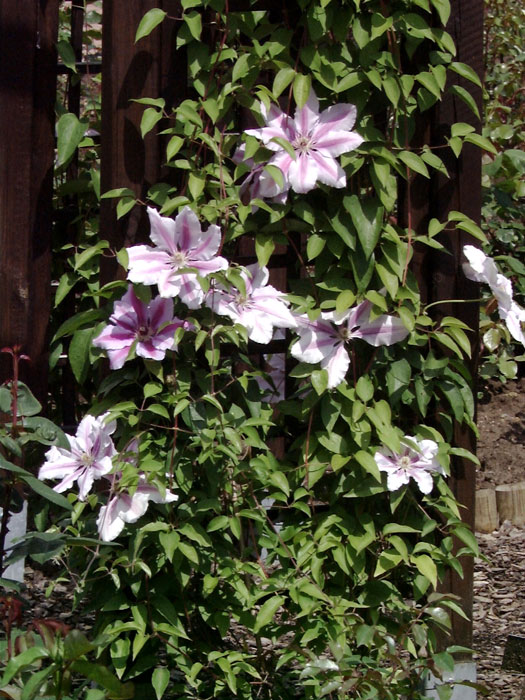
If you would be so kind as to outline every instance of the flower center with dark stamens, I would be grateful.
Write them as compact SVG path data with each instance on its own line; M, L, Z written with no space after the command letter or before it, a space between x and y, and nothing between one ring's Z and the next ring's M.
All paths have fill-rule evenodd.
M344 327L341 327L339 332L339 336L345 341L351 340L354 336L355 332L359 330L360 326L355 326L351 328L347 326L342 326Z
M398 462L398 467L402 469L406 469L410 468L412 463L410 457L405 455L405 456L400 457L399 461Z
M143 342L149 340L153 334L152 330L147 326L143 325L138 328L138 329L136 333L136 337L139 342Z
M311 148L312 144L311 138L307 136L301 135L296 138L293 142L292 145L294 149L302 154L308 154Z

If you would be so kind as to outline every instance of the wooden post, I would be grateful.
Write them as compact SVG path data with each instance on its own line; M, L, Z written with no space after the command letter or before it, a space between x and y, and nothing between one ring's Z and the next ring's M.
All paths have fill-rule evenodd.
M0 318L0 347L18 345L31 357L31 365L23 363L21 367L22 377L31 387L40 400L45 400L47 386L47 361L45 340L50 308L50 259L55 118L54 109L56 86L56 48L59 0L0 0L0 297L3 303ZM10 364L6 356L0 359L0 381L10 377Z
M461 211L479 224L481 219L481 149L466 143L459 159L451 159L446 163L451 179L439 178L434 206L441 221L452 210ZM479 297L479 285L466 279L461 268L463 245L473 242L469 234L455 228L448 233L446 245L454 257L441 253L433 256L432 301L443 299L475 299ZM457 50L456 60L467 64L475 70L482 81L483 75L483 0L453 0L451 16L447 28L455 43ZM462 579L456 572L449 572L444 589L460 597L467 620L455 614L452 619L452 643L468 647L472 645L473 582L474 561L473 557L463 557L461 561L464 575ZM462 519L475 531L475 492L476 472L475 465L467 459L455 458L452 465L451 487L462 507ZM441 145L450 131L450 125L456 122L467 122L480 130L480 121L460 98L449 94L438 107L435 137L436 145ZM440 314L454 315L466 323L473 331L470 335L473 355L469 370L476 378L479 343L479 304L443 304L438 307ZM476 441L471 429L456 423L454 440L456 445L475 452ZM482 108L481 88L458 77L453 81L470 92L481 114ZM475 398L476 385L473 388Z
M400 206L400 219L405 227L410 223L414 232L426 234L429 220L434 217L441 221L446 220L449 212L455 210L462 212L479 224L481 215L481 150L466 143L458 160L446 146L446 137L450 135L450 126L457 121L471 124L479 131L480 121L458 96L448 93L434 109L421 115L425 129L418 129L416 147L426 143L433 147L439 147L438 153L447 167L450 177L434 176L429 180L417 175L404 193ZM452 226L439 238L449 253L431 250L425 247L416 247L413 268L418 276L424 303L455 299L475 299L479 297L479 285L466 279L461 268L463 245L473 242L468 234ZM468 64L482 79L483 67L483 0L453 0L451 16L447 26L457 48L456 60ZM462 579L453 571L448 572L442 590L459 596L469 620L453 614L451 637L444 642L470 647L472 642L473 574L474 560L470 557L463 557L461 561L465 573ZM450 485L462 507L462 519L474 530L475 506L475 465L468 460L454 457ZM469 365L472 376L476 377L477 365L479 316L478 303L470 304L439 304L432 310L435 319L451 315L463 320L473 331L469 334L472 346L473 358ZM467 427L456 424L454 428L454 445L476 452L475 437ZM471 94L481 113L481 88L455 75L453 83L461 85Z
M495 490L496 499L499 516L502 522L509 520L513 525L521 527L525 524L525 482L522 481L517 483L497 486Z
M175 38L179 23L173 20L181 14L179 0L128 0L124 3L117 0L103 0L103 52L101 158L101 193L119 187L129 187L143 202L150 186L161 179L161 169L166 156L161 150L161 142L154 129L143 141L140 131L141 118L145 107L130 100L143 97L164 98L168 110L186 95L187 83L184 51L175 51ZM101 200L100 237L107 239L114 248L146 241L149 229L145 208L137 206L121 220L116 219L115 200ZM146 12L157 6L168 12L168 17L147 37L135 45L135 34L140 21ZM119 273L116 261L106 258L102 267L102 280L107 283Z
M476 512L475 516L476 524L476 531L484 533L490 533L499 527L499 517L496 496L496 490L487 488L485 489L480 489L476 491Z

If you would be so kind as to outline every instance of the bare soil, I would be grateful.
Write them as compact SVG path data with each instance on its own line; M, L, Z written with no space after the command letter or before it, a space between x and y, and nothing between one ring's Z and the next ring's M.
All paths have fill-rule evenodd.
M525 480L525 378L503 385L497 384L490 394L481 399L478 405L478 416L477 421L480 434L478 442L478 454L481 464L477 480L477 488L492 488L498 485L514 483Z

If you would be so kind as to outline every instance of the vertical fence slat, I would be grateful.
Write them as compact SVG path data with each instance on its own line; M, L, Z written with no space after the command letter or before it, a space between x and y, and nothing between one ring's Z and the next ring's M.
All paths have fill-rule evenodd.
M3 303L0 318L0 346L19 344L32 359L31 367L25 364L24 376L40 399L45 398L47 371L45 340L50 306L50 256L54 146L54 106L56 86L56 48L59 0L13 2L9 0L0 0L0 150L0 297ZM4 357L0 366L0 379L10 376L9 365Z
M165 97L167 104L186 92L186 67L174 63L173 46L177 27L173 19L168 18L147 37L134 44L135 34L140 20L147 11L155 7L160 7L168 12L170 18L180 15L180 3L176 0L129 0L125 3L114 0L103 0L103 58L101 156L101 192L120 187L129 187L143 202L150 186L159 180L164 155L155 129L142 139L140 127L144 106L130 100L145 97ZM116 219L115 200L101 200L101 236L109 241L114 248L133 244L146 236L148 229L145 207L136 207L120 221ZM103 282L112 279L118 272L114 261L106 260L102 272Z
M450 182L441 177L435 197L435 203L442 218L451 210L461 211L479 224L481 220L482 195L481 190L481 150L470 144L465 144L460 158L454 162ZM481 79L483 75L483 0L453 0L452 13L447 29L454 39L458 51L456 60L467 64L475 70ZM434 255L433 299L475 299L479 297L479 285L466 279L461 268L463 244L472 243L471 237L463 231L456 229L449 233L447 245L453 254L454 265L451 264L450 256L442 254ZM473 582L474 561L472 557L463 557L461 561L464 572L463 579L454 572L448 572L444 585L445 590L460 597L463 608L469 619L454 615L452 621L452 633L453 643L470 647L472 642ZM463 505L462 518L473 530L475 526L475 492L476 472L475 465L467 459L454 459L451 486L459 503ZM480 122L464 102L455 96L449 95L443 101L438 110L439 139L443 139L443 131L450 132L450 125L456 122L471 123L479 132ZM470 304L451 304L441 306L441 313L455 315L475 331L471 335L473 354L469 369L476 376L479 345L479 312L478 303ZM476 452L476 437L468 428L455 424L455 445ZM482 89L458 77L454 82L462 86L472 94L480 112L482 108Z
M467 143L458 159L447 146L446 137L450 136L450 126L456 122L470 123L479 131L480 121L463 101L449 92L434 109L421 114L412 147L420 147L425 143L431 146L443 160L450 176L435 175L429 180L420 176L413 177L409 190L404 186L400 210L400 220L405 227L410 224L416 233L426 235L431 217L445 222L450 211L461 211L479 224L481 216L481 150ZM415 246L413 268L418 278L423 302L427 304L452 299L478 299L480 286L465 278L461 266L463 244L471 242L469 235L451 224L439 239L449 252L436 251L424 246ZM451 16L447 28L455 43L458 53L455 60L469 64L481 78L483 70L483 0L453 0ZM470 647L472 642L473 576L474 563L472 557L463 557L461 561L465 573L462 578L452 571L448 571L441 590L458 595L469 620L453 614L451 637L444 642ZM475 509L475 465L468 460L454 457L450 485L462 508L461 515L464 522L474 529ZM474 301L470 304L441 303L433 308L432 314L436 320L448 315L457 317L474 330L470 334L473 356L467 367L475 378L477 368L477 357L479 346L479 305ZM456 424L454 428L454 445L476 452L475 437L470 429ZM481 89L455 75L454 83L461 85L471 93L481 112Z

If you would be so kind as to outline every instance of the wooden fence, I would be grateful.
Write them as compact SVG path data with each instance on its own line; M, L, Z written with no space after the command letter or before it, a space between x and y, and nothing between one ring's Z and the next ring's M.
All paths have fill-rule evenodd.
M46 398L47 336L51 294L50 278L55 114L57 71L56 43L60 0L0 0L0 302L0 347L18 345L33 358L23 377L42 400ZM103 0L102 78L101 191L127 186L142 200L149 186L162 177L163 157L158 138L149 133L143 142L139 132L142 107L129 99L162 95L170 106L183 99L187 88L184 51L176 49L174 23L165 23L137 46L133 44L136 28L145 11L160 6L173 16L180 12L179 0ZM448 157L445 139L452 123L460 121L479 126L466 106L450 94L439 105L423 114L414 146L442 147L441 154L452 177L446 179L434 174L429 180L417 175L408 186L402 187L398 210L401 223L425 234L431 217L444 220L450 210L460 210L479 223L481 207L481 152L466 143L459 159ZM430 249L416 250L415 265L425 302L476 297L479 290L457 273L459 256L468 234L450 230L443 240L456 259ZM458 60L471 65L481 77L483 0L452 0L452 14L447 28L458 46ZM106 238L115 248L140 240L146 229L144 208L136 207L130 214L117 222L113 200L103 200L100 213L101 238ZM452 485L460 502L465 505L464 519L473 526L475 471L470 461L454 460ZM80 71L101 69L95 65L87 66L82 56L83 0L76 1L71 12L71 41ZM460 596L469 617L472 611L472 559L464 560L465 578L450 574L445 588ZM455 616L453 633L455 644L471 645L472 623ZM453 313L475 329L478 323L476 303L455 306ZM67 94L68 110L79 111L81 88L71 85ZM456 445L475 449L472 433L456 428ZM283 4L274 0L257 2L257 9L271 9L273 13L283 12ZM118 274L111 260L102 269L105 281ZM5 358L0 358L0 381L9 377L9 367ZM467 84L469 90L481 108L481 91ZM230 11L243 9L243 0L230 1ZM70 376L69 399L74 404L74 389ZM444 315L452 311L444 304L436 308Z

